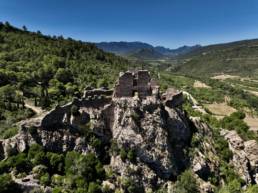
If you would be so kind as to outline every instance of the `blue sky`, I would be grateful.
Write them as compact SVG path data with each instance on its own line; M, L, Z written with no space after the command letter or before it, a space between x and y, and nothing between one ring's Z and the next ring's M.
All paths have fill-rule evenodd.
M141 41L157 45L162 45L167 47L174 48L184 45L202 44L203 45L240 40L245 39L258 38L258 0L0 0L0 21L8 21L12 24L19 27L26 25L28 29L33 31L40 30L43 34L57 35L61 35L85 41L97 42L104 41Z

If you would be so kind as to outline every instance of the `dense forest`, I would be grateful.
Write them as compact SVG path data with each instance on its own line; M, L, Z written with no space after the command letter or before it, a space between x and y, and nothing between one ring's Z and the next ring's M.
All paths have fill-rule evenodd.
M5 97L6 102L19 102L21 97L33 98L43 106L48 106L53 101L61 101L75 93L78 94L87 86L99 87L103 86L107 87L112 84L117 76L119 71L127 69L129 64L127 60L109 53L106 53L99 49L93 44L76 41L70 38L65 39L61 36L58 37L54 36L53 37L42 35L40 31L36 32L28 32L25 25L22 30L12 26L7 22L5 23L0 23L0 65L1 67L0 76L1 96ZM10 91L22 96L15 96L15 94L5 92Z

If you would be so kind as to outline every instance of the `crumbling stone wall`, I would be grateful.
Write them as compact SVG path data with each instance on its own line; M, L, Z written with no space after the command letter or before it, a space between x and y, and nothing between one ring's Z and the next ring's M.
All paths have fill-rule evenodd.
M115 89L115 93L114 96L117 97L132 97L133 95L133 91L134 77L132 73L130 72L126 72L122 74L121 73L118 81L118 82Z
M114 96L119 98L122 97L133 97L135 92L137 92L139 97L142 98L146 98L144 97L149 96L152 94L151 87L151 78L149 72L146 70L140 70L136 72L127 72L120 74L116 87L115 86Z
M140 70L142 71L138 71L136 75L137 85L136 91L137 91L140 98L144 98L144 97L152 95L151 94L151 89L150 84L151 78L149 72L145 70Z
M99 89L92 89L90 90L86 90L84 93L83 98L98 96L112 96L113 92L113 90Z
M92 98L88 97L90 98L84 98L80 100L79 99L75 100L74 101L63 106L58 106L47 114L42 120L41 123L41 127L44 128L50 128L62 126L65 123L70 123L69 120L70 120L71 112L71 107L74 105L78 106L80 108L94 108L96 109L103 108L105 105L110 103L112 99L107 97L96 97Z
M67 104L63 106L58 106L43 117L41 124L41 128L52 128L59 127L65 125L73 125L71 119L72 119L71 112L71 106L76 105L79 109L83 109L87 111L91 108L96 110L103 109L105 105L110 105L113 98L111 97L113 92L112 90L100 89L91 89L85 91L83 99L77 99L72 102ZM157 83L151 79L149 72L145 70L140 70L136 72L129 72L121 73L119 79L115 88L113 96L118 98L123 97L133 97L135 92L137 92L139 97L143 99L148 96L152 96L160 99L159 92L159 87ZM161 99L165 105L172 108L177 107L182 105L183 101L183 93L174 89L168 89ZM73 119L74 122L83 122L84 117L88 117L81 114L81 118L76 117L80 120Z

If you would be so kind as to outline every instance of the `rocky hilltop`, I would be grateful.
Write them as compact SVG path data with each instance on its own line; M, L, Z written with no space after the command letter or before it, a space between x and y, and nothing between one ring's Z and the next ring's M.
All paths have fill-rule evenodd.
M210 176L215 175L219 176L219 159L213 138L213 132L209 126L198 119L189 118L182 108L184 100L182 92L170 88L164 93L160 93L158 84L152 80L148 71L140 70L141 71L121 73L114 90L86 88L83 98L77 99L63 106L57 106L52 110L32 119L26 120L20 123L20 131L15 137L0 141L0 158L4 159L21 152L25 152L34 144L41 144L47 151L65 153L73 150L82 154L93 153L103 161L106 172L112 171L112 175L102 184L113 190L118 189L128 192L123 183L123 179L130 179L136 184L138 192L155 192L162 187L173 193L174 183L182 172L189 168L193 171L199 185L199 190L203 192L212 192L216 189L209 180ZM222 135L227 140L233 153L232 163L239 174L246 184L253 184L258 182L258 147L255 141L243 142L237 134L223 130ZM199 148L192 148L193 136L199 140ZM22 181L20 185L29 189L35 187ZM88 138L91 134L94 138ZM97 145L100 140L101 146Z

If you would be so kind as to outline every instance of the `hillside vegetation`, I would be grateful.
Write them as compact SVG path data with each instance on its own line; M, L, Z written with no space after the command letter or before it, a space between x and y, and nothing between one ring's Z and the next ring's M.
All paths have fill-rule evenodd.
M199 76L210 76L214 74L218 74L222 73L233 74L244 76L256 76L258 73L258 40L256 39L254 40L248 40L242 41L223 44L214 45L202 47L182 56L178 58L181 62L175 70L176 72L185 74L189 74Z
M22 30L11 26L8 22L4 24L0 22L0 129L0 135L4 138L9 137L18 130L13 128L12 124L25 118L33 116L33 112L25 108L25 101L29 101L35 105L45 108L49 108L57 103L62 104L74 97L81 96L83 90L86 86L111 87L115 80L121 70L126 70L130 64L127 60L109 53L106 53L98 48L93 44L85 43L80 41L76 41L70 38L66 39L54 36L52 37L43 35L39 32L29 32L24 26Z
M2 97L6 95L6 90L12 90L18 93L23 93L23 96L31 98L32 97L39 101L43 106L47 106L51 103L50 99L61 101L77 92L79 94L85 87L90 85L95 86L108 86L112 84L120 71L128 68L128 61L112 54L103 52L92 44L76 41L70 38L44 36L39 32L36 33L28 32L26 28L22 30L13 27L8 23L0 24L0 91L5 92L0 94ZM9 100L12 95L9 98L4 100Z

